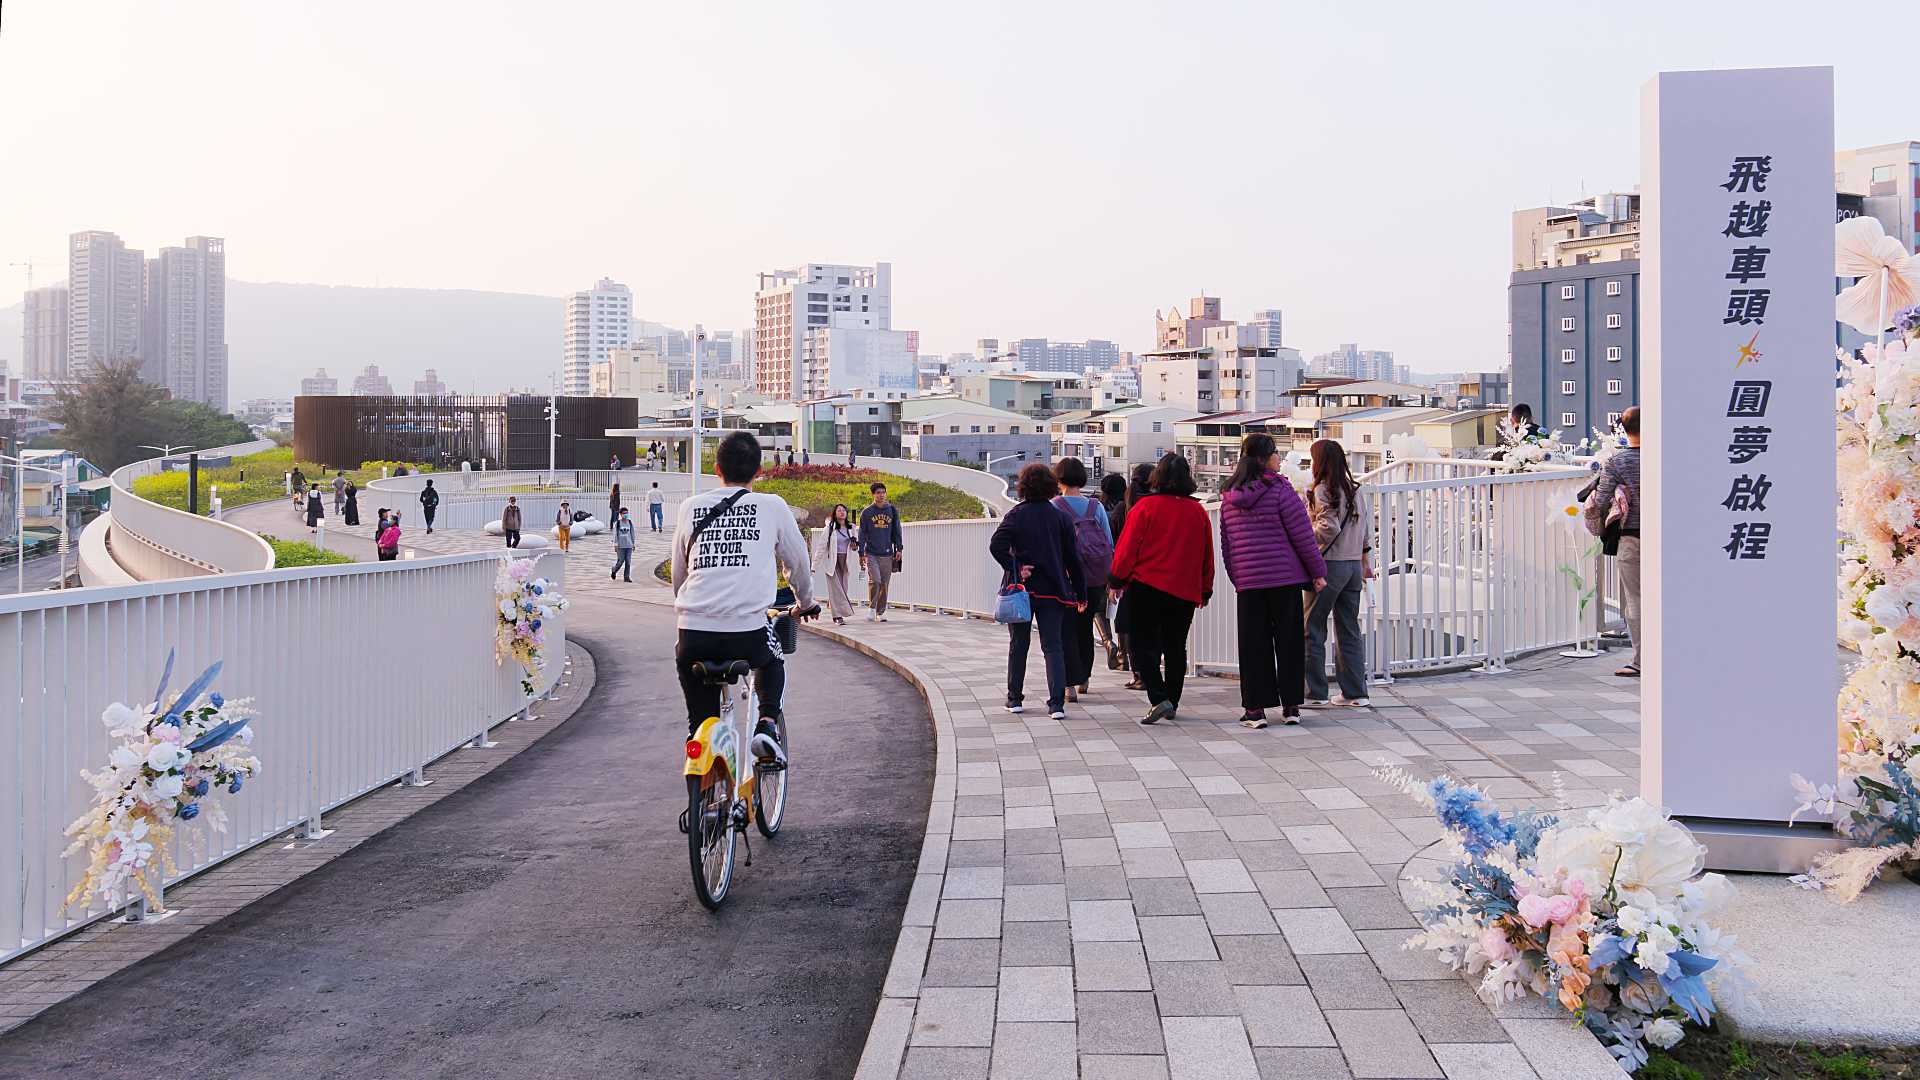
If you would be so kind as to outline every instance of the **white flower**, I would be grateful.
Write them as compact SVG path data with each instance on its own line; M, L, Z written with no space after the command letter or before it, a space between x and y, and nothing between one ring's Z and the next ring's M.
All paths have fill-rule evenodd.
M182 777L176 774L169 773L154 780L151 785L152 792L162 798L173 798L178 796L184 787Z
M1845 640L1856 643L1862 643L1872 638L1874 634L1874 624L1857 618L1847 618L1842 622L1840 627L1841 635Z
M134 769L140 764L142 759L138 753L128 746L122 745L117 747L111 752L109 760L112 767L116 770L124 771Z
M134 710L123 704L117 702L110 705L103 711L102 722L110 731L139 725L142 721L142 716Z
M1907 617L1908 607L1899 594L1899 590L1883 585L1869 593L1865 602L1866 613L1876 623L1885 629L1891 629L1900 625Z
M1583 882L1589 895L1598 895L1604 892L1610 880L1618 848L1595 828L1585 825L1559 825L1543 833L1536 850L1535 866L1537 874L1550 875L1556 871L1564 871L1570 879L1577 878Z
M1642 799L1615 800L1589 816L1589 823L1598 829L1607 839L1624 846L1643 842L1656 831L1667 824L1667 818L1662 812Z
M156 743L149 751L146 757L146 764L157 772L167 772L185 764L192 755L182 747L171 743Z
M1636 936L1647 929L1649 922L1645 911L1634 905L1624 905L1617 911L1616 920L1620 929L1627 934Z
M517 620L518 606L514 599L509 598L500 600L498 607L501 617L509 621Z
M1679 1043L1684 1038L1684 1030L1681 1024L1669 1017L1661 1017L1647 1025L1645 1036L1647 1041L1659 1049L1669 1049Z
M1671 963L1669 955L1678 945L1678 940L1665 926L1655 925L1648 928L1646 939L1635 950L1635 961L1642 967L1657 976L1666 973Z
M1850 585L1864 573L1866 568L1864 564L1850 559L1842 565L1840 576L1843 583Z

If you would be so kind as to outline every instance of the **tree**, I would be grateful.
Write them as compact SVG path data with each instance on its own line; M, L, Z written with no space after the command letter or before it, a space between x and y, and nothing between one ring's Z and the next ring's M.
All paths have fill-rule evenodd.
M251 441L253 437L248 426L238 419L202 403L168 399L156 403L149 412L144 443L155 445L183 445L202 450Z
M47 418L62 427L58 437L62 447L74 451L105 470L113 470L148 455L138 447L146 440L148 419L155 405L165 398L165 390L141 380L138 358L125 357L99 359L83 379L60 386Z

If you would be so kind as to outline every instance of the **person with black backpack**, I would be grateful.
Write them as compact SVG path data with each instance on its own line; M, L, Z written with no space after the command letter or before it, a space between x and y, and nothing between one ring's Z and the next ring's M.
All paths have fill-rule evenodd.
M1072 456L1058 460L1052 469L1062 492L1051 501L1071 522L1085 586L1085 607L1067 612L1064 627L1066 700L1072 702L1088 691L1094 656L1095 615L1104 613L1114 541L1106 509L1101 501L1081 493L1089 477L1083 462Z

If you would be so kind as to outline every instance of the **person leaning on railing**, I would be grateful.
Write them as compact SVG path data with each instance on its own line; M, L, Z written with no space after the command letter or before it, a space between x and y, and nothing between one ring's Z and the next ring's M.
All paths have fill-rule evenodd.
M1634 649L1632 661L1615 672L1618 677L1636 678L1641 675L1640 590L1641 574L1640 499L1640 408L1632 405L1620 415L1619 426L1629 444L1609 458L1584 506L1584 521L1591 532L1602 538L1603 545L1612 547L1621 588L1623 613Z
M1351 473L1343 446L1335 440L1321 439L1311 446L1312 479L1307 504L1312 515L1315 538L1323 553L1327 568L1327 585L1315 596L1307 625L1306 680L1308 705L1323 706L1331 703L1326 668L1326 639L1328 618L1334 619L1338 645L1335 671L1345 704L1367 708L1365 652L1359 617L1364 581L1374 575L1369 558L1372 518L1365 493Z

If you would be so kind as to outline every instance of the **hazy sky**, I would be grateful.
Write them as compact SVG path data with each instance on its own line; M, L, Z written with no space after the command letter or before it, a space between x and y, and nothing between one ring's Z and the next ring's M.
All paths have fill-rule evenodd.
M0 263L44 259L41 281L63 276L66 233L101 227L149 250L193 234L226 236L235 279L566 293L607 274L633 287L637 315L677 324L748 325L755 271L808 261L893 262L896 328L922 330L922 351L962 351L978 336L1102 337L1145 348L1154 311L1204 289L1223 297L1229 318L1274 305L1286 311L1286 341L1310 355L1343 340L1395 351L1418 371L1503 364L1510 209L1636 183L1638 86L1657 69L1838 64L1838 143L1851 147L1920 136L1904 46L1805 1L1743 4L1206 3L636 2L7 0L0 30ZM21 270L0 265L7 301L25 284Z

